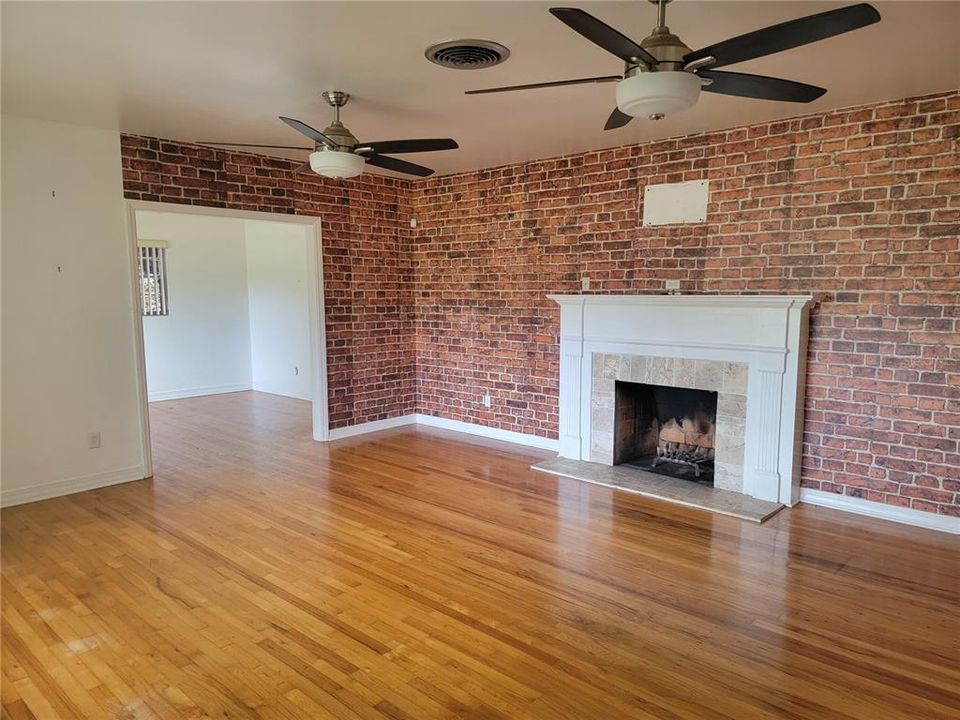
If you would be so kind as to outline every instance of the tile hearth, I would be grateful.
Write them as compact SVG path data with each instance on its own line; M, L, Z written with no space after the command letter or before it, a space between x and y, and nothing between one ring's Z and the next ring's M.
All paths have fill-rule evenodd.
M719 513L758 523L762 523L783 508L783 504L753 498L738 492L728 491L689 481L652 473L638 468L619 465L612 466L589 462L560 458L535 463L531 468L541 472L631 492L653 498Z

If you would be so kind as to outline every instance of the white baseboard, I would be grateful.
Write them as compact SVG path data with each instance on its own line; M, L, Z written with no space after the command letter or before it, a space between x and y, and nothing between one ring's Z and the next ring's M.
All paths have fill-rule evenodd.
M148 394L148 401L151 402L171 400L210 395L223 394L253 390L252 386L248 384L239 384L235 385L222 385L187 388L175 390L154 392Z
M805 488L801 488L799 501L809 504L920 527L956 534L960 534L960 518L871 501L835 493Z
M270 394L279 397L283 397L311 402L312 402L312 397L308 394L300 394L296 393L282 392L272 389L266 389L254 386L248 389L250 389L256 392L261 393Z
M329 432L329 440L336 440L407 425L415 424L416 420L414 415L410 414L402 416L369 422L341 428L331 429Z
M465 422L417 413L331 430L329 434L330 441L412 424L416 424L459 432L517 444L549 450L556 452L560 448L558 440Z
M534 435L505 430L473 423L448 419L424 414L415 414L416 423L420 424L488 438L557 452L559 448L559 440Z
M33 486L10 490L3 490L0 494L0 506L5 507L13 506L109 486L137 480L144 479L147 475L144 467L140 465L116 470L64 479Z

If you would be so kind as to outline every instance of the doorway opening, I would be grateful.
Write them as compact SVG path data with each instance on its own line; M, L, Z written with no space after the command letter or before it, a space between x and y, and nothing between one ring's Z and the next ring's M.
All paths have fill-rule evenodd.
M300 418L307 437L325 441L328 437L326 363L320 230L318 218L131 201L128 205L128 224L133 246L134 284L141 310L138 350L141 375L141 415L145 456L152 471L150 412L256 412L258 407Z

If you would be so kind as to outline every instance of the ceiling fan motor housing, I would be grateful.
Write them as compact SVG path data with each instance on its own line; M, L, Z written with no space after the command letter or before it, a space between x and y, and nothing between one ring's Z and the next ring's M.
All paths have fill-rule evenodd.
M660 62L655 67L649 67L641 62L636 65L627 64L624 79L616 85L616 100L618 109L627 115L657 120L692 107L698 100L702 83L695 74L683 70L684 63L683 59L691 50L664 25L659 25L639 44Z
M333 141L341 148L347 148L351 149L358 145L358 139L338 120L336 120L324 129L323 133ZM326 146L318 143L317 149L325 149Z
M335 120L322 133L337 144L337 149L333 149L321 143L317 143L316 149L309 157L309 163L312 170L322 176L340 179L354 177L362 173L364 168L365 158L352 150L358 145L358 141L346 127L339 120Z
M667 70L680 69L684 64L683 57L692 51L683 43L678 36L670 32L670 28L664 25L657 27L645 38L640 42L640 46L656 58L659 62L658 69L665 65Z

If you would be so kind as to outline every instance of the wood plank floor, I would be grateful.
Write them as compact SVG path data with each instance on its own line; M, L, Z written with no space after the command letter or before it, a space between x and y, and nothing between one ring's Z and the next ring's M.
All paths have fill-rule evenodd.
M2 708L7 718L466 718L489 720L500 718L919 719L960 718L960 562L956 537L814 508L789 509L762 526L530 471L528 465L550 454L433 430L405 428L325 445L311 442L308 404L264 394L239 393L152 406L156 478L9 509L2 512Z

